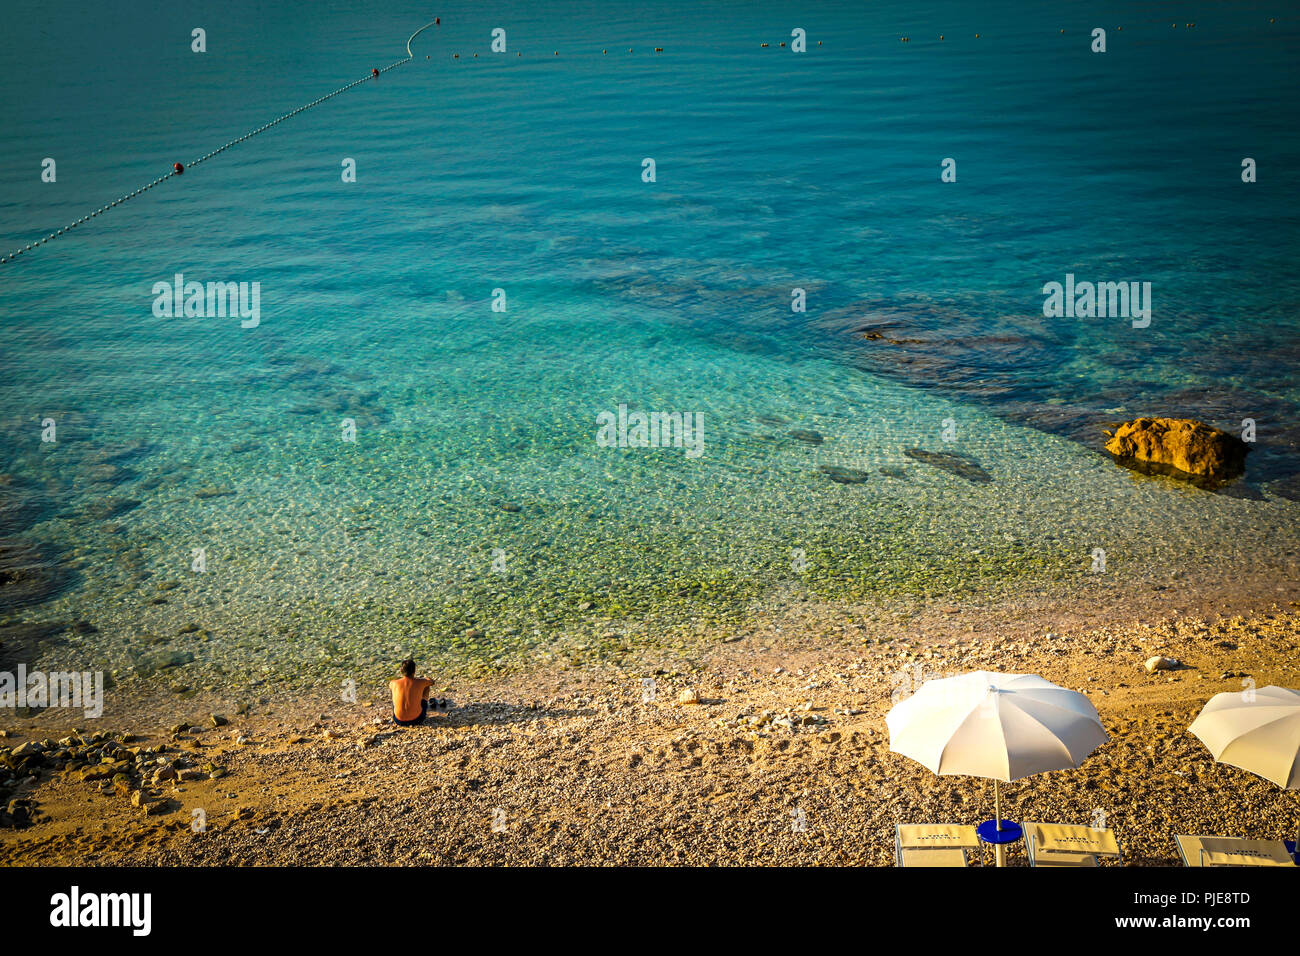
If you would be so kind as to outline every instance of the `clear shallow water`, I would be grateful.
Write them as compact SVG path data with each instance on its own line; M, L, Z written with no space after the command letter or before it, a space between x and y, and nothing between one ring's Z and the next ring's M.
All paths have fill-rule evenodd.
M512 659L569 639L734 623L795 581L831 601L980 599L1050 587L1096 590L1090 553L1102 547L1116 588L1194 571L1294 581L1297 516L1297 138L1293 126L1297 25L1245 7L1184 12L1198 26L1171 30L1161 7L1125 7L1084 20L1063 3L1019 14L928 8L666 6L621 17L596 8L323 6L307 17L230 3L200 15L145 5L127 15L32 6L3 41L6 121L0 134L0 238L16 247L403 53L405 36L436 12L444 22L415 41L415 61L289 121L3 269L4 536L47 564L32 599L7 599L6 621L89 620L99 632L58 636L90 659L126 669L146 654L178 651L233 674L306 657L334 674L406 651ZM1247 481L1218 496L1133 476L1097 454L1101 425L1148 412L1261 423ZM1083 279L1152 281L1155 305L1150 329L1120 319L1044 320L1041 287L1069 271ZM153 317L151 286L179 271L191 279L260 281L262 322ZM595 416L618 406L703 414L706 453L598 447ZM6 653L68 655L67 646L25 631ZM964 455L964 478L906 452ZM809 30L807 55L776 48L794 25ZM1087 52L1091 26L1113 26L1104 57ZM508 29L509 54L488 54L491 27ZM188 52L192 26L208 29L209 54ZM1259 160L1260 183L1240 183L1240 158ZM958 182L939 183L939 160L957 158ZM37 178L45 155L59 161L56 185ZM808 313L790 314L793 286L808 290ZM341 158L357 159L358 183L339 182ZM865 474L862 484L835 483L826 467ZM58 444L39 443L42 418L58 422ZM645 156L657 159L658 182L640 182ZM189 572L195 547L207 550L207 573ZM341 419L357 421L356 444L340 441ZM490 311L495 287L507 290L508 312ZM883 329L896 344L861 338L862 328Z

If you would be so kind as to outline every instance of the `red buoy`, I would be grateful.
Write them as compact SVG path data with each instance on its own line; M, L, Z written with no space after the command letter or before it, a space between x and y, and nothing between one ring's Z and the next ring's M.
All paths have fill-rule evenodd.
M435 25L440 25L440 17L436 17L434 21Z
M372 68L372 76L376 77L376 78L380 75L380 71L376 68Z
M178 162L173 164L174 173L179 175L184 173L184 166Z

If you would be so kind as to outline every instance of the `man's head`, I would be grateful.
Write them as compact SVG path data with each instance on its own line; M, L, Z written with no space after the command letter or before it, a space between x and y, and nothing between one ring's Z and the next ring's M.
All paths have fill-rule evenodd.
M400 664L400 669L403 676L409 678L414 677L416 668L415 663L413 659L406 659Z

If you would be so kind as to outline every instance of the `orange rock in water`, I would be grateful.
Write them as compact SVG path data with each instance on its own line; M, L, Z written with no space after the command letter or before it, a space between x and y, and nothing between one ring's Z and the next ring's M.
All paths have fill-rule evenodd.
M1195 420L1166 418L1142 418L1120 425L1106 443L1105 449L1126 465L1145 472L1204 479L1201 483L1218 484L1240 476L1244 471L1245 457L1249 449L1246 443L1236 436Z

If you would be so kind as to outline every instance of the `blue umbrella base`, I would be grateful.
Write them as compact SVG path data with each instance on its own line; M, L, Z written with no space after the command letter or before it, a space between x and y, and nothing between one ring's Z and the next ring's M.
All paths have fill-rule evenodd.
M1012 843L1021 839L1023 834L1021 826L1016 823L1006 820L1002 820L1000 829L997 821L990 819L978 825L976 829L978 837L983 842L994 845L1000 845Z

